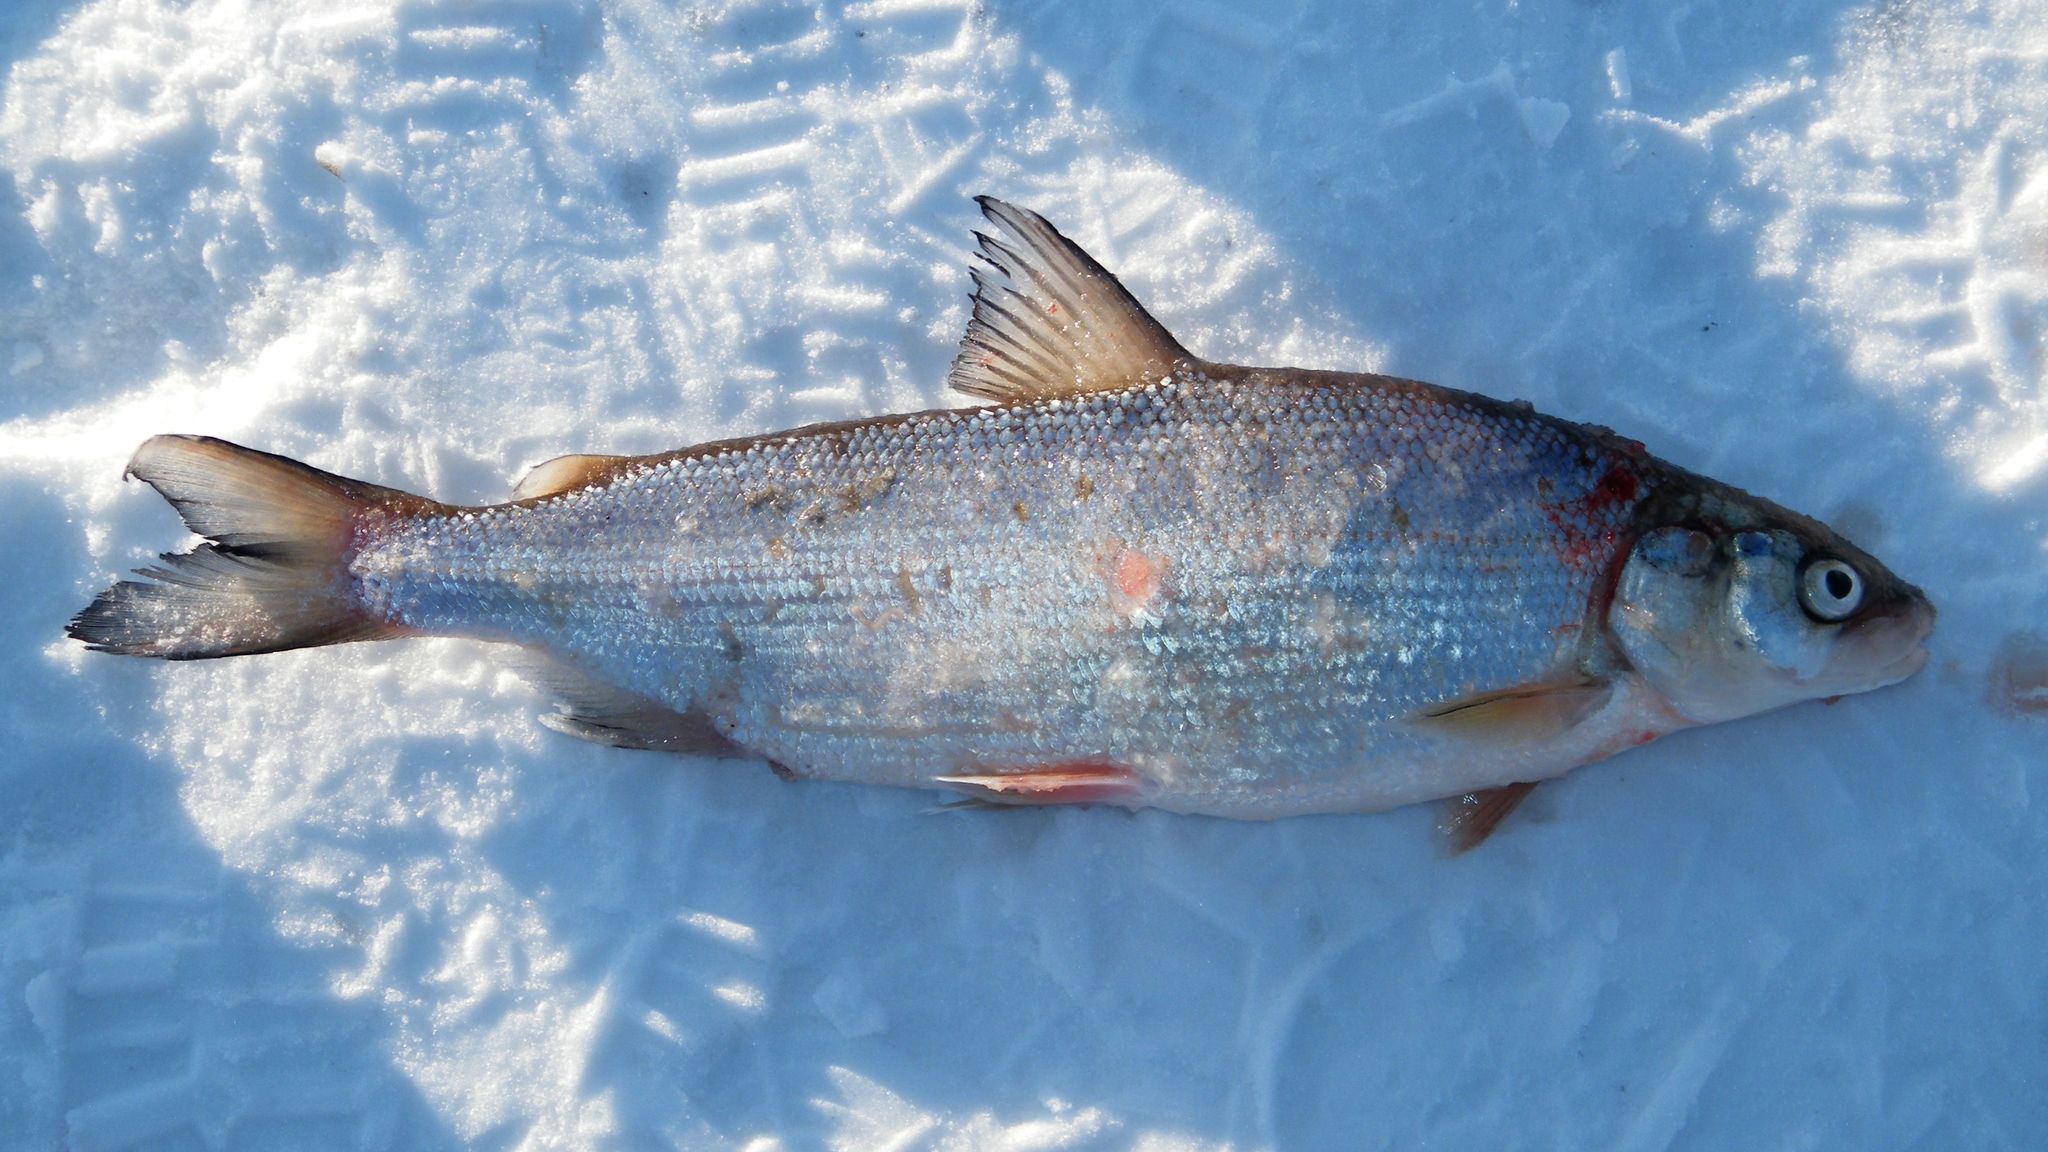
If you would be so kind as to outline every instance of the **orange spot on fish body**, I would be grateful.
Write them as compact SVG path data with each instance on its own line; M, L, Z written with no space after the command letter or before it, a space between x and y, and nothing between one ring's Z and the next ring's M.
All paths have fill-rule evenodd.
M1118 591L1124 596L1136 601L1147 601L1159 591L1164 562L1135 550L1125 550L1117 561L1115 579Z
M1127 620L1156 621L1158 602L1164 598L1170 557L1137 549L1113 539L1094 549L1092 555L1093 572L1102 583L1108 604L1116 618L1108 622L1113 630L1122 627Z

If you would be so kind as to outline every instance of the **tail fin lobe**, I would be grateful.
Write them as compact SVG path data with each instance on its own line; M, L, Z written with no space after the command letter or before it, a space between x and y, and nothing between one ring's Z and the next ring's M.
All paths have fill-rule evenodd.
M67 633L97 651L180 660L257 653L403 635L407 629L371 614L356 596L348 570L365 512L405 515L439 511L441 506L420 497L330 474L287 458L204 437L158 436L145 443L131 460L126 473L153 486L207 542L188 552L163 555L161 563L107 589L70 622Z

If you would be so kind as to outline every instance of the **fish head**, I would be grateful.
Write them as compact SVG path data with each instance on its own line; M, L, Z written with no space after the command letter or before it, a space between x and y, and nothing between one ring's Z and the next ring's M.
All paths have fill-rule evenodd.
M1630 663L1675 711L1700 724L1734 719L1806 700L1864 692L1904 680L1924 665L1936 611L1923 593L1824 525L1732 489L1684 500L1675 522L1657 523L1638 533L1618 576L1606 615L1607 633Z

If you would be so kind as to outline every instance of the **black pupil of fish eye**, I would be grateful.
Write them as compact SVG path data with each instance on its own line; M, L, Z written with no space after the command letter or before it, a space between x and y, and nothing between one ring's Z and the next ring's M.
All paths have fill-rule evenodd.
M1829 595L1837 600L1847 599L1854 590L1854 580L1846 570L1841 568L1834 568L1825 573L1823 580L1825 588Z

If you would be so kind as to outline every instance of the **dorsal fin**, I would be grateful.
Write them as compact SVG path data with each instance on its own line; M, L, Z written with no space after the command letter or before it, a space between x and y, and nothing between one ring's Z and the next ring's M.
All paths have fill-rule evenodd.
M534 499L577 490L605 482L612 478L631 457L610 455L573 454L553 458L534 467L518 482L512 493L512 500Z
M949 375L949 385L963 393L1008 403L1116 389L1162 378L1190 356L1108 271L1036 213L983 195L976 200L997 234L976 233L980 257L994 272L978 267L971 270L975 288L972 317Z

